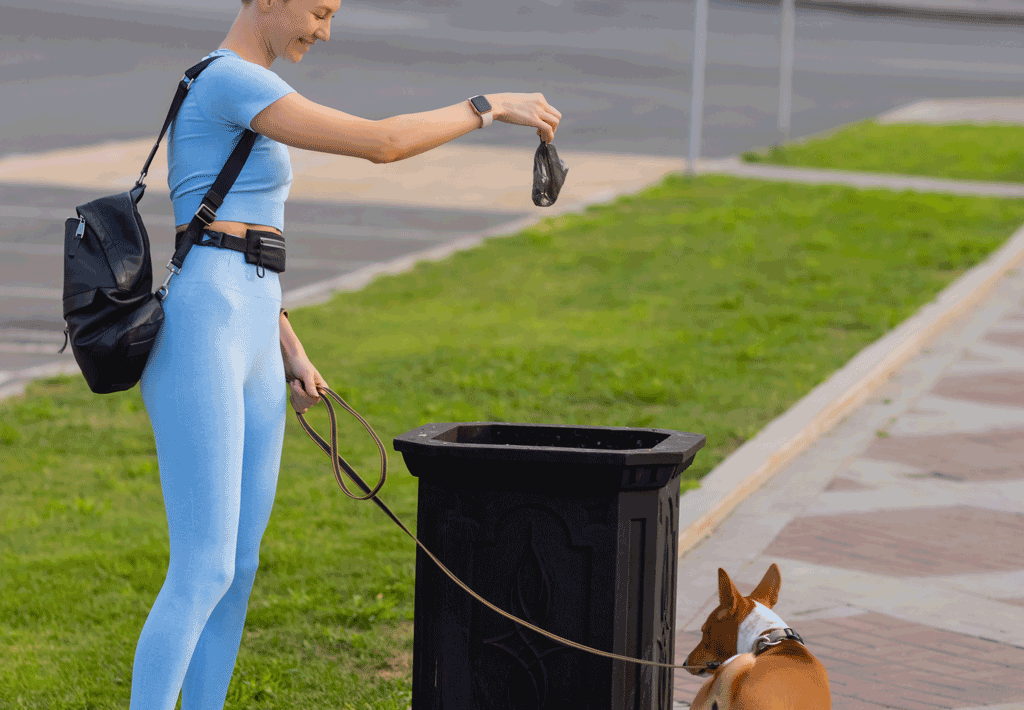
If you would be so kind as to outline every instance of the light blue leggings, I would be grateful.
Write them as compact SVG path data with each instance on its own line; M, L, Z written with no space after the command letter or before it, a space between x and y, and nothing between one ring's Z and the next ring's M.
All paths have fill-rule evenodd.
M164 304L165 317L140 382L142 396L153 427L169 533L170 557L166 578L143 627L135 653L130 710L173 710L181 690L182 710L221 710L240 646L248 601L258 563L260 542L269 520L277 482L286 417L287 397L279 338L280 283L277 273L267 270L261 279L242 253L221 248L192 246L180 273L172 278Z

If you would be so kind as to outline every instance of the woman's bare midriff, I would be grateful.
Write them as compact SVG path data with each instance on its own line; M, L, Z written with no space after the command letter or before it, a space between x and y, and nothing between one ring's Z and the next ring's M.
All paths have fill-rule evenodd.
M279 229L269 226L226 221L215 221L206 228L213 231L226 233L237 237L244 238L248 230L267 231L277 234L281 234ZM188 224L176 226L176 233L181 233L186 231Z

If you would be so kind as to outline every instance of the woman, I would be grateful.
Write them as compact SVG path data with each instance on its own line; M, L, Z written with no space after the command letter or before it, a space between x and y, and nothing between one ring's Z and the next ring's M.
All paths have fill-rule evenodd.
M154 429L170 542L170 559L166 579L144 625L135 654L130 710L173 710L180 690L183 710L222 708L239 647L262 536L268 523L276 487L286 415L285 380L292 407L301 414L320 399L316 388L327 384L306 355L282 308L279 274L246 262L244 253L206 244L220 233L244 238L249 229L282 235L284 202L292 178L287 146L363 158L380 165L417 155L491 123L467 101L441 109L376 121L358 118L314 103L297 94L269 68L279 56L298 63L315 42L329 40L331 20L342 0L242 0L242 8L213 61L195 81L168 135L169 183L178 232L183 232L245 127L260 134L245 167L199 244L192 247L164 302L165 319L139 386ZM561 116L540 94L488 94L495 120L535 128L544 141L551 142Z

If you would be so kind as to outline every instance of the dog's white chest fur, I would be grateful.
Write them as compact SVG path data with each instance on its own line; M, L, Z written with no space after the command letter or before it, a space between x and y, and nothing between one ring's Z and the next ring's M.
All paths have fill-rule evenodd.
M753 652L756 639L761 635L770 630L787 628L787 624L769 608L759 602L755 601L755 607L741 623L738 630L737 649L736 654Z

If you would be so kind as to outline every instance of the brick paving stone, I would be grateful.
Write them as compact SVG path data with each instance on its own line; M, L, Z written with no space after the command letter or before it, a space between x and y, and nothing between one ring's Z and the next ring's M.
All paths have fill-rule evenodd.
M865 633L865 628L874 629L876 633L890 632L873 652L875 659L883 662L882 666L866 664L860 654L832 650L815 654L825 665L830 677L844 684L836 690L847 696L863 701L913 710L930 702L933 708L957 708L1014 701L1024 698L1024 650L1001 644L901 620L874 611L862 615L826 620L843 629L857 628L857 633ZM974 673L991 675L971 677Z
M877 703L886 707L897 707L904 708L903 703L895 704L895 697L894 688L888 685L870 684L861 683L861 686L853 697L864 701Z
M1003 670L1000 666L975 660L967 656L962 657L952 662L947 654L944 658L938 658L934 655L922 652L915 656L913 663L915 667L921 670L945 674L951 672L951 665L954 666L958 677L969 680L973 678L984 677L996 674Z
M1024 428L1004 428L978 432L957 432L938 435L895 435L874 439L863 455L867 458L897 462L918 468L928 473L937 471L969 482L1024 479L1024 460L1019 453L1024 450ZM966 385L974 387L980 376L974 375L967 379L945 378L931 391L938 395L957 398L967 398ZM1016 396L1015 403L1024 406L1024 393ZM991 383L994 388L1003 391L997 383Z
M947 376L936 383L931 392L939 396L997 405L1024 406L1024 372L1007 371L985 374L968 374Z
M892 684L897 687L917 692L928 693L935 698L941 698L954 703L961 701L965 698L971 698L976 700L986 697L990 686L986 684L967 681L959 677L947 674L933 673L926 673L916 669L893 678Z
M694 675L683 669L673 669L673 699L678 702L689 703L703 685L707 679ZM677 630L675 637L675 663L683 664L691 650L700 642L701 636L700 632L686 632Z
M687 674L688 678L681 678L677 676L674 679L673 693L675 700L682 702L691 702L707 679L694 676Z
M1006 345L1020 350L1024 350L1024 331L992 331L985 334L983 339L989 342L1002 345Z
M953 574L992 571L1012 571L1024 569L1024 546L1018 542L1024 538L1024 515L963 506L875 511L795 518L779 533L764 552L765 557L779 556L824 565L900 577Z
M832 710L879 710L886 707L882 705L868 702L854 698L844 697L833 693L832 706Z
M854 631L862 631L868 633L872 633L876 631L880 628L892 628L887 622L888 617L880 614L868 613L859 615L844 617L829 620L831 626L835 629L848 629Z
M843 651L847 651L858 656L866 656L872 653L874 647L868 643L851 639L848 635L831 635L817 638L816 643L835 650Z
M922 710L947 710L950 706L949 701L935 696L931 694L904 690L900 690L893 693L892 703L909 710L915 710L919 707Z
M863 649L876 650L881 648L888 644L887 639L872 631L865 630L863 631L848 631L840 635L842 639L859 644Z
M826 669L829 676L830 687L834 690L844 688L849 689L858 687L863 684L864 679L860 676L848 672L833 670L826 664Z

